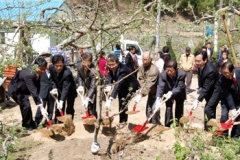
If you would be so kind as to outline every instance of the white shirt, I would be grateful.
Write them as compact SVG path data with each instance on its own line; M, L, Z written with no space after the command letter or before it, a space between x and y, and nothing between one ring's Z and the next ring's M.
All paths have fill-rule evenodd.
M158 68L160 73L163 71L164 64L164 60L161 58L159 58L156 62L155 60L155 64L157 68Z

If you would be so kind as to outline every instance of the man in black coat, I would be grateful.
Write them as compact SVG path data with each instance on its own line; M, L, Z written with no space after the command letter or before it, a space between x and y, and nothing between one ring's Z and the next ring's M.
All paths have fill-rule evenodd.
M52 63L51 61L51 57L48 57L44 59L47 61L47 70L41 75L40 82L40 89L39 94L43 101L43 107L45 108L47 104L47 106L48 117L51 121L52 119L54 107L54 99L50 93L50 92L53 88L52 87L52 81L51 76L49 71L49 67ZM35 117L35 121L38 126L40 122L41 122L43 117L41 113L40 108L38 108Z
M86 52L81 55L82 63L79 63L78 68L77 66L78 75L77 73L78 83L78 89L76 90L80 91L78 92L85 91L86 95L86 97L82 105L84 107L88 109L89 115L93 115L96 117L97 117L96 110L96 83L97 71L93 63L92 62L92 54Z
M64 113L65 111L65 101L67 100L66 114L71 114L73 119L75 110L74 109L74 105L75 99L77 95L76 88L76 84L74 80L73 75L70 69L64 65L64 57L61 55L55 55L52 57L52 61L53 65L50 66L49 69L52 79L53 88L51 92L52 93L58 93L58 98L59 102L58 103L57 108L55 111L55 116L60 116L60 114L59 110L62 109Z
M206 51L204 51L200 50L195 53L195 64L198 69L198 81L199 89L198 91L199 95L197 99L193 102L192 108L193 110L197 108L198 107L198 103L203 101L201 100L205 99L207 101L206 102L204 110L204 129L207 130L210 128L205 124L211 119L216 117L216 108L218 104L221 93L221 89L220 84L218 80L219 78L219 74L218 70L213 63L208 60L208 56Z
M221 97L221 107L222 109L220 122L226 122L228 119L229 112L231 109L231 112L232 116L236 116L238 114L237 111L240 107L240 68L235 68L233 64L231 62L227 62L223 64L221 68L222 74L220 78L220 82L222 89L223 93ZM240 137L240 125L234 125L231 132L231 137L236 140ZM223 132L224 137L225 136L228 136L228 130L227 130ZM235 121L239 121L240 119L240 117L239 117L235 119Z
M176 102L175 117L179 122L179 120L183 114L184 102L186 98L185 81L186 73L182 69L178 69L177 66L177 62L174 60L169 60L167 64L166 65L166 69L160 74L157 89L156 97L157 97L156 103L157 107L161 101L162 97L165 96L166 98L170 98L170 99L166 101L165 123L165 126L170 127L173 121L173 113L172 111L174 99Z
M40 80L40 76L45 72L47 66L47 62L42 58L37 58L34 63L34 64L29 66L25 69L18 71L13 78L8 86L8 96L12 97L17 104L19 104L21 112L22 118L22 127L23 127L27 130L31 130L36 128L36 124L33 120L32 115L31 105L29 99L29 97L31 94L35 103L40 109L41 112L43 116L47 116L48 114L44 108L42 102L42 101L39 95Z
M137 58L136 47L134 46L130 46L129 48L129 52L126 56L125 59L125 63L126 65L130 70L132 72L139 68L138 60ZM137 77L137 73L136 71L134 75Z
M105 105L106 108L109 108L111 103L112 99L115 99L117 96L118 94L119 106L119 111L124 110L121 114L120 112L120 118L119 122L122 123L127 122L128 118L128 115L125 113L128 109L127 105L132 96L131 95L140 87L139 83L134 75L130 75L130 76L124 79L123 79L125 76L130 74L131 72L128 67L127 67L121 63L116 55L117 54L109 54L107 58L107 67L109 68L108 79L108 84L116 83L113 88L113 90L110 96L106 102Z

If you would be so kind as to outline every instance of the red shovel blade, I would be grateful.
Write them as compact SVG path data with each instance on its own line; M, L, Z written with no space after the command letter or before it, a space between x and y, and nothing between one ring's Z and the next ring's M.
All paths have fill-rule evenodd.
M221 127L226 130L230 129L233 125L234 124L232 120L230 120L224 123L220 123Z
M48 120L46 125L45 125L47 128L52 126L52 121L50 120Z
M83 121L84 120L90 118L92 119L96 117L93 115L89 116L85 116L81 117Z
M144 131L150 127L143 126L141 125L137 125L131 130L135 132L135 133L139 133Z
M90 116L88 110L85 111L86 116L84 116L83 115L82 120L85 120L89 118L93 119L94 117L95 119L97 118L93 115Z

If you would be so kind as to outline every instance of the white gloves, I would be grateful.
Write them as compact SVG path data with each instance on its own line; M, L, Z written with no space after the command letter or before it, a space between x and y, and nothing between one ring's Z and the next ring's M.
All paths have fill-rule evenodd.
M171 90L170 92L169 90L166 95L165 93L163 96L164 97L167 99L171 98L172 94Z
M40 110L42 115L45 116L49 115L48 114L46 110L44 110L46 109L42 107Z
M63 106L63 102L64 101L60 100L57 105L57 109L61 110Z
M84 91L84 87L83 86L79 86L77 89L77 92L83 92Z
M194 100L192 106L192 110L195 110L198 106L199 102L196 98L196 100Z
M55 88L51 90L50 93L50 94L54 95L58 95L58 90Z
M197 94L201 94L202 90L202 88L200 88L197 90Z
M232 117L235 117L237 114L237 110L236 109L232 109L231 111Z
M135 102L138 103L139 103L142 97L142 95L141 94L137 94L136 99L135 97Z
M105 104L106 109L107 108L110 108L111 102L113 98L111 97L109 97Z
M104 88L104 92L110 92L111 90L111 86L107 86Z
M82 106L86 108L87 108L88 104L90 100L91 99L87 97L86 99L85 97L85 101L84 99Z

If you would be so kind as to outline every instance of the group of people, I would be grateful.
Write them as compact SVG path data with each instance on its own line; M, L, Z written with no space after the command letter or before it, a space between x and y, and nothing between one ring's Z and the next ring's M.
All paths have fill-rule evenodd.
M60 115L59 110L63 110L66 114L70 114L74 119L74 104L77 92L84 91L86 96L82 104L88 111L90 115L97 116L96 107L96 89L98 73L100 76L100 84L103 86L102 91L111 93L106 98L105 107L110 109L112 100L118 97L120 115L119 116L119 124L126 124L129 116L125 113L128 109L128 103L135 95L135 103L139 103L144 96L148 96L146 107L146 117L150 116L156 108L160 106L164 98L169 99L165 102L166 108L164 125L168 127L173 123L173 119L179 120L183 114L184 108L184 103L191 85L192 74L192 70L195 65L198 69L198 91L199 96L193 102L191 110L197 109L199 103L205 99L206 103L204 109L204 129L208 131L207 121L212 118L216 118L216 108L220 100L222 108L221 122L225 122L228 118L228 114L230 110L233 116L237 114L237 110L240 105L240 92L239 88L240 82L240 69L234 67L231 62L226 62L221 65L221 75L217 68L209 59L209 52L205 50L199 49L193 56L191 53L191 48L187 47L184 54L180 56L180 65L174 60L172 60L167 46L163 47L162 53L160 51L157 59L154 64L151 52L142 53L142 60L143 64L139 67L136 57L136 49L133 45L125 58L125 64L119 61L119 55L112 53L106 56L102 50L100 53L100 58L98 62L98 69L93 63L91 53L85 53L81 54L81 61L77 68L77 74L78 88L74 79L72 71L68 67L64 65L64 58L60 55L54 55L51 59L37 58L34 63L37 67L36 71L31 71L32 65L25 69L18 71L9 85L8 89L8 93L20 106L22 117L22 126L28 129L32 129L36 128L43 116L48 116L49 119L54 119ZM38 108L34 122L31 107L29 100L31 94ZM160 110L158 110L149 123L160 124ZM231 137L238 138L240 133L240 127L234 125ZM54 100L51 94L57 93L57 105L54 107ZM174 100L176 105L175 116L173 116L173 108ZM53 118L53 113L55 107L55 117ZM44 109L47 103L48 109ZM226 131L223 135L227 135ZM65 103L67 105L65 110Z

